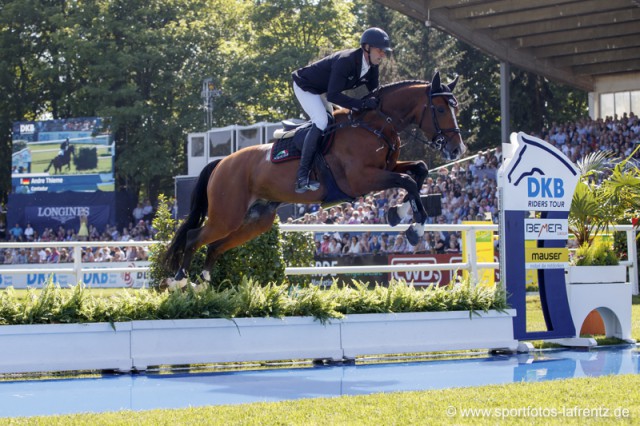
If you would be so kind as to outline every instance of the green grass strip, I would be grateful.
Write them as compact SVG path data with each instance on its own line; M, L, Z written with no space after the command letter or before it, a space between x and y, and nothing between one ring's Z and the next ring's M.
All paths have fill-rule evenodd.
M483 425L506 424L524 425L573 424L640 424L640 392L635 391L640 385L640 375L623 375L511 384L426 391L310 399L269 403L258 403L228 406L212 406L173 410L154 410L138 412L126 411L114 413L70 415L26 418L0 419L1 424L24 425L160 425L394 425L433 425L442 424Z

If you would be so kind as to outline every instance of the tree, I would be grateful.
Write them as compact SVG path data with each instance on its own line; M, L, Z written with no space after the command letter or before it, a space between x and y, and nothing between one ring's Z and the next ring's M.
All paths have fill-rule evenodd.
M247 44L238 47L241 54L230 57L230 70L223 78L222 83L226 92L233 95L233 104L226 104L227 108L226 115L233 114L233 118L224 117L223 122L228 123L270 121L300 115L300 110L293 94L291 83L291 72L330 51L354 47L354 17L351 12L352 3L335 0L319 2L308 0L287 0L277 2L259 1L248 11L248 37L241 41Z

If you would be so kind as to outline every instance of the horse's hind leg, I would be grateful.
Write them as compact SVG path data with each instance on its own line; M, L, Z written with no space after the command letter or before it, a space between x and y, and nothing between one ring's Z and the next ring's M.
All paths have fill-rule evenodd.
M259 201L253 204L249 210L240 228L230 234L222 240L209 245L204 267L202 273L202 277L205 281L209 281L215 262L220 255L227 251L255 238L269 230L273 224L279 203Z

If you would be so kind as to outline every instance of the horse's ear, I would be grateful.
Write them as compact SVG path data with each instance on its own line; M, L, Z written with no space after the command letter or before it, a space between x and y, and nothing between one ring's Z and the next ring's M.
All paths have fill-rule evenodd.
M441 91L441 83L439 71L437 71L434 75L431 83L431 87L432 93Z
M456 75L455 79L447 84L448 87L450 92L453 92L455 87L457 84L459 77L459 75Z

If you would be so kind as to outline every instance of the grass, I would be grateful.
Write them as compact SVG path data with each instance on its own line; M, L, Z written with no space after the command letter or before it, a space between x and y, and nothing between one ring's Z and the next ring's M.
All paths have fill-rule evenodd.
M640 418L640 392L631 391L640 387L640 375L623 375L548 381L424 391L309 399L290 401L236 405L199 407L173 410L126 411L97 414L82 414L27 418L0 419L0 424L57 426L62 425L319 425L401 425L452 424L491 425L505 423L519 425L546 424L605 424L638 423Z

